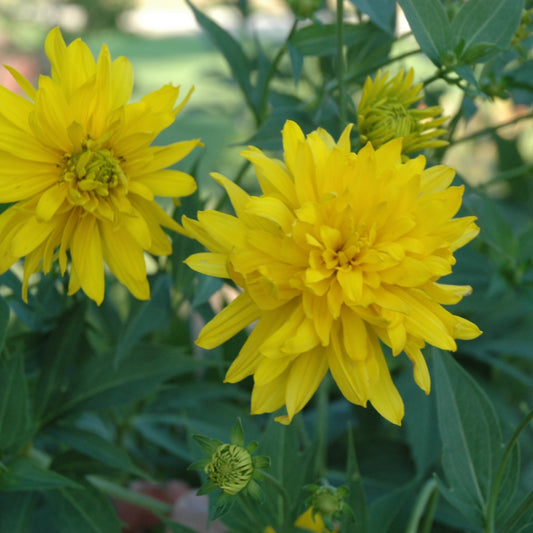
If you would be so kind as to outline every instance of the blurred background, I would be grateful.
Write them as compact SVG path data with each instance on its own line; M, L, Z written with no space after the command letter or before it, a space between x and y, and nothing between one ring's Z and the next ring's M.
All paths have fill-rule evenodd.
M241 160L237 155L255 132L254 122L231 75L229 66L197 24L192 12L184 0L24 0L0 0L0 63L11 65L35 84L40 73L49 73L49 65L42 46L47 33L53 26L60 26L66 42L81 36L96 55L104 42L109 46L113 59L123 54L133 63L135 74L134 101L167 83L182 86L184 96L193 85L193 96L177 121L160 136L160 144L200 136L206 145L183 163L186 171L194 172L199 182L201 199L210 204L221 192L207 175L212 171L218 171L232 178L241 166ZM286 0L193 0L195 5L227 30L232 32L252 58L257 58L256 39L260 42L267 56L272 58L290 30L293 15ZM485 183L500 170L498 154L500 148L491 136L452 146L445 154L443 162L455 167L464 179L475 186ZM478 98L467 123L461 119L454 136L456 138L529 112L528 106L518 104L511 99L486 99ZM533 125L530 119L499 130L499 136L504 140L516 140L520 159L528 164L533 163ZM442 82L431 84L427 100L429 105L440 103L448 115L453 116L460 104L461 91ZM415 66L416 81L427 79L435 72L435 67L419 53L391 65L393 73L402 67ZM280 66L287 71L285 90L293 94L304 106L316 97L305 83L295 85L290 74L291 66L287 56ZM395 42L390 55L395 56L416 48L415 39L407 37ZM6 69L0 69L0 84L17 91L17 85ZM333 20L334 0L329 0L318 16L324 20ZM401 35L410 30L398 7L397 33ZM351 2L345 1L346 18L355 20L355 9ZM505 196L505 187L501 184L492 186L491 195ZM351 95L357 105L358 94L356 90ZM307 58L306 67L312 66L313 58Z

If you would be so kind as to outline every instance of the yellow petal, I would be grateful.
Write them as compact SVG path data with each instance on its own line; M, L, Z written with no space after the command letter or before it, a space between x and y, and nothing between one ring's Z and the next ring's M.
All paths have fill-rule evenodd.
M293 312L294 307L294 303L290 303L274 311L264 312L241 349L237 357L229 368L225 377L225 381L233 383L240 381L251 374L255 372L262 356L259 355L259 349L270 336L272 332L277 330Z
M41 194L36 209L36 214L37 218L43 221L49 221L61 206L65 200L67 195L68 187L64 182L60 184L57 184L49 188Z
M226 307L202 329L196 343L203 348L210 349L220 345L243 329L252 322L260 317L260 311L247 293L242 293Z
M146 275L146 268L143 251L142 249L132 236L125 229L114 227L110 222L100 222L100 227L102 242L102 249L105 261L117 278L125 285L136 298L143 300L149 299L150 295L150 290Z
M287 382L286 403L289 422L291 421L295 414L302 410L317 390L328 369L328 360L323 347L317 347L297 357L291 365Z
M413 364L413 373L415 381L420 388L427 394L430 394L431 382L430 377L426 361L420 349L416 347L412 347L406 346L405 352Z
M378 364L379 370L379 379L373 385L370 391L370 400L374 408L385 418L396 425L400 425L404 414L404 405L401 397L393 382L378 340L374 339L374 357Z
M168 197L181 197L188 196L195 192L196 188L196 183L190 175L180 171L174 170L160 170L156 172L135 177L130 183L140 183L149 189L154 195Z
M228 278L230 277L228 270L228 254L212 253L198 253L190 256L184 261L189 267L198 272L215 277Z
M368 346L367 348L368 338L366 326L362 319L353 311L349 307L344 307L341 313L343 340L344 347L349 357L355 361L364 361L368 355Z
M264 386L254 385L251 400L251 414L257 414L273 412L282 407L285 403L285 398L288 376L288 372L285 372L271 382Z
M104 274L102 248L100 234L98 224L95 218L89 215L79 219L76 228L72 237L70 247L73 265L76 273L79 280L79 284L85 293L99 305L100 305L104 297Z

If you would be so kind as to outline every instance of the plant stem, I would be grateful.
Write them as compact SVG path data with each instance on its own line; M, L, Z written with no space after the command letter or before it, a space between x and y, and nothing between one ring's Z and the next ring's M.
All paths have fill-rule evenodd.
M343 0L337 0L337 17L336 22L337 44L337 69L339 108L339 115L342 126L344 126L346 122L346 90L344 76L345 69L344 48L343 25Z
M503 127L517 123L521 121L533 118L533 113L529 113L529 114L517 117L514 118L504 123L490 127L484 129L465 136L457 140L451 141L450 145L455 145L486 135L493 133Z
M533 411L532 409L515 431L511 439L507 445L494 480L486 509L485 518L485 526L484 533L495 533L496 510L498 495L501 483L505 474L505 469L511 453L521 433L533 419Z
M113 482L96 475L90 475L86 477L89 482L93 486L109 496L149 510L159 515L166 515L170 513L172 509L171 505L141 493L134 492Z
M406 529L406 533L417 533L419 530L419 525L427 506L426 518L423 523L422 533L428 533L431 531L431 527L439 495L439 490L436 480L433 478L428 480L422 489L417 500Z

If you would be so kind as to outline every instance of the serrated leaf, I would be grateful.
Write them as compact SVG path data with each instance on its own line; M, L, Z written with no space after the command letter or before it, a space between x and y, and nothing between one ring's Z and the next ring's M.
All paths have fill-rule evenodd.
M151 285L150 300L146 301L136 301L129 316L124 329L119 338L115 354L115 363L118 364L127 353L141 340L143 336L152 331L164 328L169 319L170 313L170 278L167 274L163 274L156 277Z
M369 16L371 21L389 34L394 34L396 15L396 0L351 0L349 1L364 13Z
M436 388L438 421L443 445L442 465L445 477L450 488L443 492L444 496L468 518L479 526L483 526L483 513L502 453L501 434L499 422L493 407L483 390L479 386L448 353L435 349L433 374Z
M439 0L399 0L399 3L407 19L417 41L424 52L435 65L440 66L447 52L452 50L451 41L451 30L449 20L442 4Z
M7 491L28 491L56 489L62 487L80 488L79 484L70 479L44 467L28 458L22 457L18 457L10 462L5 470L0 470L0 489Z
M481 44L502 47L509 45L512 37L519 26L524 5L524 0L470 0L462 4L451 24L451 31L456 43L464 39L464 55L474 46Z
M0 451L7 451L13 449L22 444L25 439L29 437L30 425L30 420L28 398L28 388L24 368L24 357L20 354L14 354L7 361L0 357Z
M47 492L47 498L54 511L54 518L59 531L82 533L121 533L122 529L113 507L108 499L98 491L89 485L80 490L63 489Z

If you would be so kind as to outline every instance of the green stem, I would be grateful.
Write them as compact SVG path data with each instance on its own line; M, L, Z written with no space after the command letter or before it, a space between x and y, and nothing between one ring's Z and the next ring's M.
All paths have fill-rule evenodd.
M134 492L115 483L95 475L89 475L86 478L89 483L102 492L113 498L115 498L149 510L158 515L168 515L172 509L172 505L146 495L140 493Z
M433 478L428 480L422 489L417 500L406 529L406 533L417 533L419 530L419 525L427 506L426 518L424 519L422 533L428 533L431 531L431 527L436 509L439 493L438 485L436 480Z
M337 17L336 22L337 44L337 69L339 108L339 115L341 123L344 126L346 122L346 91L344 75L345 70L344 47L343 24L344 13L343 12L343 0L337 0Z
M451 141L450 145L456 145L483 136L493 133L502 128L519 122L525 120L533 118L533 113L529 113L529 114L517 117L514 118L504 123L495 126L489 127L484 129L465 136L457 140Z
M259 111L259 121L256 127L260 127L265 120L266 116L268 96L268 91L271 81L277 70L279 63L287 51L287 43L289 42L297 27L298 19L295 19L292 25L289 33L284 43L278 51L271 64L269 70L263 89L261 96Z
M533 411L532 409L515 431L510 441L507 445L496 475L490 494L485 516L485 525L484 533L495 533L496 511L498 495L501 483L505 474L505 469L511 453L521 433L533 419Z

